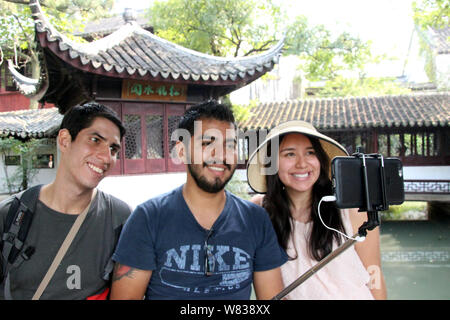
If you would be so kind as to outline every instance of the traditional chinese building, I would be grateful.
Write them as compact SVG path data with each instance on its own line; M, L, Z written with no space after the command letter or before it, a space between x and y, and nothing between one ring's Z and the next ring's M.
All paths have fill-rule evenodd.
M281 123L289 120L298 119L310 122L321 132L339 141L351 155L355 152L357 146L363 146L365 153L380 153L387 157L396 157L402 161L405 185L406 200L450 201L450 149L449 145L450 129L450 101L448 92L432 92L416 94L387 96L310 99L260 103L250 110L251 116L240 124L240 128L249 136L259 136L260 131L269 130Z
M35 24L36 41L41 52L41 75L39 79L26 79L14 69L10 70L20 91L28 97L38 97L41 103L53 103L63 115L72 106L92 100L105 104L117 112L127 129L124 145L120 155L120 161L114 170L114 174L134 174L179 171L185 168L172 161L170 155L171 145L170 136L177 125L180 117L189 106L208 99L221 97L255 80L273 68L281 53L283 40L263 54L241 58L224 58L204 54L182 47L158 37L138 25L130 11L123 17L126 23L120 28L102 39L87 43L77 43L57 31L49 22L42 11L38 0L30 0L30 6Z

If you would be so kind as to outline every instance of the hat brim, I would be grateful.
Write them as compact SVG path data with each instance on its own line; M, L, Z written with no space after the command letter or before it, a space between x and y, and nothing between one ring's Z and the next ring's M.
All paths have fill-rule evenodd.
M302 125L289 125L280 129L274 128L269 134L262 144L260 144L250 157L247 164L247 177L248 183L253 190L258 193L266 193L267 189L266 182L267 169L261 161L267 154L267 150L268 142L275 138L277 138L282 135L290 133L298 133L303 134L309 137L313 137L318 139L324 151L328 156L330 161L329 166L331 166L331 160L337 156L348 156L348 153L343 146L331 138L318 132L314 127L304 127L305 122L301 121L293 121ZM267 163L266 161L262 161L263 163ZM331 176L331 170L329 170L330 174Z

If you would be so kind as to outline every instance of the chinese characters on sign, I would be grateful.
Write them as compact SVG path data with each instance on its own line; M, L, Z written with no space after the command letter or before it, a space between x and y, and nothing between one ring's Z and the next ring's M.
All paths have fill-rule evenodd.
M177 101L186 101L187 85L181 84L174 84L158 82L153 82L136 80L132 80L124 79L122 85L122 99L152 100Z

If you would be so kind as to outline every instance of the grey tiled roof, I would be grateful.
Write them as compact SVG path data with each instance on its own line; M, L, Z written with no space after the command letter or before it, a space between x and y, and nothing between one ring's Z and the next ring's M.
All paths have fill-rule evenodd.
M60 55L83 67L89 68L90 72L100 72L114 75L131 76L139 78L150 79L160 77L164 79L177 79L181 81L199 82L206 81L214 82L227 81L239 81L243 79L251 78L256 74L271 70L278 61L283 45L283 38L269 50L259 55L237 58L229 58L217 57L197 52L180 46L158 37L142 28L134 21L129 21L119 29L111 34L99 40L88 43L76 43L57 31L48 21L43 13L37 0L31 0L30 5L37 32L45 36L47 42L54 45L49 46L56 55Z
M34 138L51 137L55 136L59 129L63 117L59 112L57 108L48 108L44 109L24 110L5 112L0 112L0 136L14 136L22 138Z
M450 104L448 91L444 93L418 94L391 96L341 98L294 100L279 102L261 103L251 109L251 116L240 124L240 129L270 129L283 122L290 120L302 120L310 122L319 130L347 129L383 127L401 127L412 126L421 127L450 126Z

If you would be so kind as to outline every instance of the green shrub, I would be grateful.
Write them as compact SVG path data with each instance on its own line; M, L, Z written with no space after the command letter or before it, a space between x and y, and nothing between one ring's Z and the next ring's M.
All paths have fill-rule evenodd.
M427 217L427 202L407 201L400 205L391 205L387 211L381 212L381 219L384 220L425 220Z

